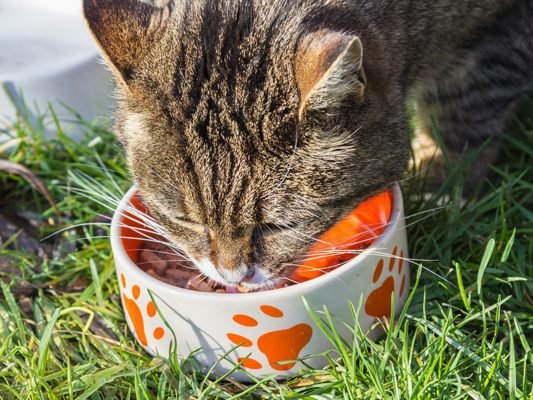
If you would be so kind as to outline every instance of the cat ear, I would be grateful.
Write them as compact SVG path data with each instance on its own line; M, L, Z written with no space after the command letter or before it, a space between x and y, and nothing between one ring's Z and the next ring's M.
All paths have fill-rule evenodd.
M307 110L318 110L335 108L351 97L355 102L363 99L366 83L363 68L363 47L359 37L328 31L319 31L311 34L303 38L297 51L295 72L301 98L300 117Z
M120 79L127 85L135 70L146 56L153 43L160 38L166 28L173 4L172 0L166 8L159 8L137 0L83 0L83 11L89 27L100 48Z

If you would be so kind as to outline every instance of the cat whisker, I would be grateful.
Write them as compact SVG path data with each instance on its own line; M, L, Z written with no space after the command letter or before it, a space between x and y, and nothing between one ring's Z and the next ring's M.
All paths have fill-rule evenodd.
M87 169L93 169L95 170L107 172L118 176L122 176L122 174L116 170L100 165L91 165L79 163L71 163L70 166L86 168ZM101 160L101 159L97 153L94 154Z
M400 260L414 265L423 269L450 285L456 287L456 285L452 282L428 268L421 263L426 262L435 262L438 260L416 259L407 257L403 257L396 255L384 252L374 251L374 249L370 249L371 250L371 254L377 256L390 259ZM285 263L281 265L287 265L291 266L309 268L309 270L323 270L323 269L305 265L300 264L296 264L290 265ZM331 267L326 267L326 269L331 269ZM347 264L345 262L339 265ZM334 267L337 268L338 264ZM322 258L321 256L316 258ZM369 249L366 249L367 252Z
M426 214L430 214L416 220L405 226L407 228L411 226L419 223L424 220L428 218L435 212L441 211L445 209L450 208L450 206L441 206L429 210L425 210L408 216L403 219L406 220L422 215ZM368 239L366 238L362 240L358 241L352 240L360 236L365 234L363 233L358 233L357 235L351 236L346 237L343 241L335 244L336 247L343 246L351 246L366 242ZM386 224L379 223L373 224L368 224L367 227L371 228L375 227L377 228L382 226L387 227L393 222L389 222ZM301 233L294 228L290 228L296 235ZM333 244L325 241L319 241L326 245L333 246ZM311 238L308 234L307 237ZM318 240L314 241L318 243Z
M285 277L281 279L283 279L283 280L288 282L292 284L298 284L299 282L295 280L288 277ZM272 284L272 287L274 287L274 284Z
M84 190L81 188L86 187L90 188L93 193L96 193L104 197L108 197L115 200L117 202L119 202L123 195L122 190L119 190L118 194L114 193L101 183L94 178L88 175L81 171L78 170L74 172L70 170L69 174L75 183L79 184L79 187L73 189L79 189Z
M177 255L182 256L186 256L182 252L175 249L169 249L174 251L173 252L151 249L143 247L131 249L133 251L144 251L157 254L175 256Z
M191 279L191 283L194 285L196 285L204 282L209 280L209 278L205 275L202 273L201 273L195 277Z
M124 192L113 177L109 172L109 169L106 168L104 163L99 154L95 152L96 159L99 165L102 169L104 172L106 176L113 184L118 193L122 194L121 195L120 197L124 197Z
M152 249L144 247L135 248L130 250L138 252L146 252L155 254L160 255L179 256L181 258L177 261L182 261L184 260L190 263L193 263L193 261L182 249L172 248L165 246L171 250L171 252L169 251L165 251Z
M121 236L120 239L127 239L142 240L143 242L147 242L159 244L163 245L171 249L176 251L176 253L167 253L173 255L179 255L183 257L188 261L194 263L194 259L187 254L184 250L176 247L171 243L165 242L148 237L140 239L139 237ZM86 241L88 238L77 238L73 239L67 239L66 242L73 243ZM110 239L110 235L97 235L95 236L91 236L91 239ZM141 250L146 250L145 248Z
M45 241L49 239L67 231L83 227L102 226L109 226L112 224L108 223L81 223L79 224L71 225L67 227L63 228L60 229L48 235L41 239L41 241Z
M436 262L439 260L429 259L406 258L393 254L384 252L378 250L386 250L382 248L366 248L368 249L352 250L327 250L327 251L312 253L317 257L306 257L305 260L314 260L323 258L326 256L343 255L350 254L359 255L366 252L370 254L388 258L401 259L411 262Z
M334 264L323 268L314 267L309 265L292 263L283 263L284 266L288 266L300 268L305 270L306 271L324 271L336 269L341 266L345 264L345 262Z
M157 234L162 236L166 236L163 228L148 215L129 205L125 206L124 211L128 214L128 218L152 230ZM114 204L109 205L102 202L93 198L95 193L88 191L81 190L79 194L85 195L87 193L93 195L87 197L106 208L112 211L115 211L115 207L119 205L118 201ZM105 196L105 200L109 200L109 198ZM105 216L107 219L112 219L106 216ZM82 192L87 192L85 193L81 193Z
M60 229L48 235L40 240L45 241L59 234L75 229L86 227L91 227L95 226L102 227L110 227L112 223L102 222L89 222L87 223L83 223L71 225ZM129 228L136 231L145 233L145 232L149 233L158 234L151 229L145 229L137 227L134 228L129 225L123 224L118 225L121 227Z
M179 259L174 259L176 260L158 260L142 262L137 262L136 264L137 266L148 265L159 264L168 262L172 262L174 263L181 268L186 269L195 270L196 272L196 268L195 268L181 264Z
M189 256L186 252L166 237L165 229L160 225L149 215L128 204L124 208L124 212L130 220L141 226L134 227L128 226L141 237L134 237L130 239L140 239L146 242L164 245L169 251L142 249L156 254L167 255L177 255L192 263L193 267L184 267L198 271L199 269L193 257ZM123 193L109 173L105 173L114 183L112 191L95 179L80 171L78 175L74 174L76 182L81 183L81 187L72 189L72 192L90 199L103 207L113 212L122 203ZM356 255L366 252L376 256L400 259L417 265L421 262L427 262L433 260L420 260L401 257L375 249L348 250L341 247L353 246L363 242L367 242L369 238L362 238L358 241L361 232L345 238L332 249L324 249L307 253L306 261L311 261L330 256L351 254ZM294 238L306 244L321 243L331 247L332 244L308 234L292 226L282 226L292 233ZM453 204L422 211L403 217L405 221L412 220L407 227L420 222L437 212L453 207ZM309 213L310 217L319 218L319 214L324 214L324 209L312 201L298 194L288 194L294 199L299 201L305 205L305 210ZM83 224L79 224L64 228L46 237L46 239L70 229L98 226L110 227L110 222L94 223L90 222ZM284 263L283 266L299 267L311 270L316 268L311 266L294 263ZM368 225L368 233L372 233L372 228L391 225L391 221L386 224L378 223ZM344 262L321 269L323 272L338 268ZM201 273L195 280L201 279L200 283L209 278ZM422 266L424 268L441 279L447 281L445 278ZM128 227L127 223L121 223L120 227ZM111 217L104 215L102 217L111 221ZM266 284L274 288L274 283L270 282ZM178 260L162 260L161 262L171 261L175 262ZM100 158L101 169L105 169ZM160 176L161 180L168 181L165 177ZM94 238L103 238L107 236L94 236ZM289 282L291 278L282 278ZM291 172L289 168L287 174Z
M349 288L350 288L350 285L340 278L338 277L334 277L335 280L345 286ZM285 263L281 264L284 266L294 267L292 268L295 270L302 265L297 264ZM287 279L285 280L291 281L296 284L300 282L292 280L290 277L284 277L281 279ZM343 265L344 264L338 264L338 265L331 267L333 268L337 268Z

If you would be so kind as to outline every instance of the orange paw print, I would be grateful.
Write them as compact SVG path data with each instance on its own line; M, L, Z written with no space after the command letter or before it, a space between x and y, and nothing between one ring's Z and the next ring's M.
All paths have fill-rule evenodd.
M308 324L302 323L287 329L267 332L258 337L257 342L257 347L266 358L271 368L280 371L284 371L289 370L294 367L301 351L309 342L312 336L312 328ZM259 326L259 322L255 319L247 315L241 314L237 314L233 316L233 321L242 326L250 328ZM254 346L252 340L242 336L232 333L228 333L226 337L234 344L245 348ZM272 306L264 305L260 307L262 313L271 318L282 318L284 315L281 310ZM249 369L260 369L264 367L260 362L250 356L249 358L239 358L237 362L242 362L242 366Z
M131 292L134 299L130 298L124 294L127 288L127 283L124 274L121 274L121 284L124 289L122 297L126 311L134 327L135 334L141 343L145 346L148 344L143 314L137 300L139 299L141 292L141 288L137 285L133 285ZM153 302L150 300L146 306L146 315L150 318L156 317L157 310ZM160 326L155 328L152 334L154 339L159 340L163 338L165 334L165 329Z
M382 317L389 316L391 312L391 294L395 291L396 283L401 279L399 290L399 297L403 296L406 282L406 275L403 269L404 259L404 252L402 249L397 257L398 249L399 248L395 247L390 258L388 265L388 276L382 281L381 285L372 291L368 296L365 305L365 310L367 315L378 318ZM372 279L374 286L378 283L384 274L385 262L382 258L376 266ZM397 263L397 277L394 270Z

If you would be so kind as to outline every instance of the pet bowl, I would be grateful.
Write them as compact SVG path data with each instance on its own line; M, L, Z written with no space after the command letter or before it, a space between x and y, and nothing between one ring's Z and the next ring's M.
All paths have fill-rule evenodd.
M354 319L349 303L360 309L358 319L361 329L375 339L380 331L371 329L377 318L390 315L392 297L398 314L405 303L409 291L410 271L409 264L403 260L408 257L402 196L399 186L392 187L393 205L391 218L382 235L368 248L355 258L335 270L311 280L287 287L268 291L241 294L203 293L175 287L157 280L140 269L135 263L143 237L138 225L127 214L127 207L142 207L134 187L126 194L114 215L111 228L111 242L125 315L130 329L143 348L154 356L167 357L175 352L181 359L195 351L194 357L202 366L218 375L225 374L241 362L242 368L232 373L233 378L243 381L274 374L279 379L287 378L308 367L321 368L329 363L325 357L309 357L330 350L333 346L316 325L307 310L305 304L311 309L320 312L325 306L333 317L338 331L345 340L352 342L351 334L342 321L354 325Z
M30 0L1 0L0 5L0 119L14 120L17 111L26 114L35 125L39 117L35 105L40 113L44 112L50 101L55 106L54 110L60 119L68 122L64 126L70 132L82 129L74 125L69 126L68 121L75 119L72 113L65 108L63 104L90 120L99 115L108 114L112 101L110 95L112 88L110 75L99 59L99 52L87 28L81 12L81 0L56 0L52 1ZM45 121L45 128L53 128L53 121L48 117ZM24 102L28 109L23 106Z

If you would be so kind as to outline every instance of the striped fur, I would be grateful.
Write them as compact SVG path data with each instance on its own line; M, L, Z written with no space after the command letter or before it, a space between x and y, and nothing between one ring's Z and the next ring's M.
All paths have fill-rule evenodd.
M500 136L505 119L518 97L531 88L532 45L531 24L533 13L531 0L402 1L380 0L173 0L163 7L155 7L132 0L84 0L84 8L88 23L119 81L116 131L125 147L130 170L146 202L173 241L199 260L207 260L236 282L257 267L271 280L289 274L290 265L315 239L362 200L402 177L408 159L409 133L405 109L408 101L416 99L422 123L434 114L454 158L459 160L465 147L476 147L490 136ZM497 153L491 145L490 160Z

